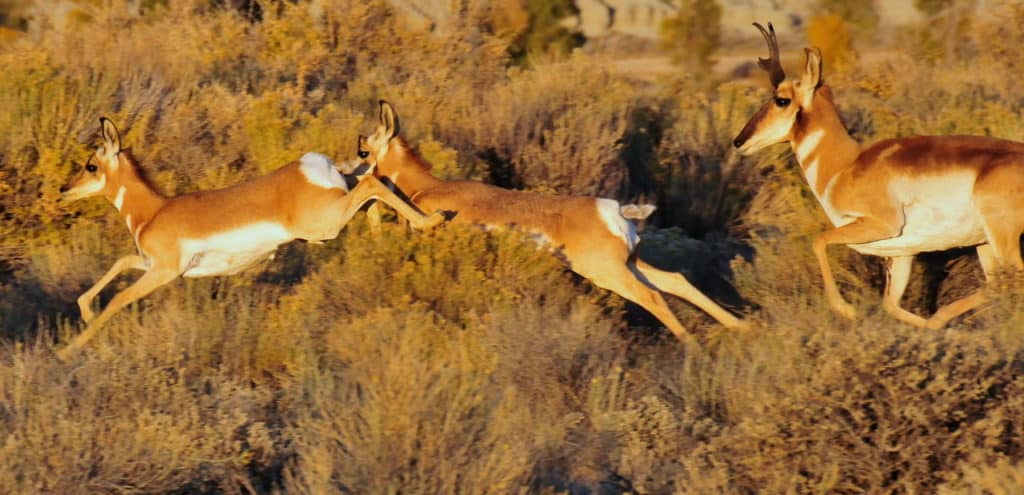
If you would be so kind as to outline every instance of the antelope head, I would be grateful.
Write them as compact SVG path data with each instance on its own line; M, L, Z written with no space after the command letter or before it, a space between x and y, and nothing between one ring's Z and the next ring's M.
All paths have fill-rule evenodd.
M373 134L367 136L359 135L357 146L357 154L360 160L372 170L378 166L389 152L391 139L398 135L399 125L397 115L392 105L386 101L380 99L379 104L380 111L379 116L380 121ZM383 171L378 170L379 175L388 175Z
M778 44L773 26L769 22L767 30L758 23L754 23L766 40L769 50L769 59L759 58L759 66L768 72L773 89L773 96L750 120L732 143L744 154L750 154L771 145L783 142L791 141L797 123L803 113L811 108L817 90L822 84L822 60L820 50L816 48L805 48L806 60L804 71L799 81L787 81L780 61Z
M112 185L113 179L109 180L117 171L121 165L122 155L121 140L117 127L108 119L103 116L100 120L101 124L103 143L89 158L82 169L65 185L60 188L62 200L70 201L104 194Z

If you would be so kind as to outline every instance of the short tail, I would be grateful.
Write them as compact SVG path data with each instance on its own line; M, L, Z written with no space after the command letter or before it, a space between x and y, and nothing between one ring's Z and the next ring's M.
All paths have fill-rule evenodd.
M657 208L655 205L647 204L640 205L634 204L627 204L620 207L620 214L625 218L633 220L643 220L649 217Z

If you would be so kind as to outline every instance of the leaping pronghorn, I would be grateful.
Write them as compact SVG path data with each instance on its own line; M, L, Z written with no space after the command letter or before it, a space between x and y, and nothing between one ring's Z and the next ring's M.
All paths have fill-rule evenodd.
M686 330L669 308L660 291L671 293L698 306L728 328L747 327L745 323L723 309L690 284L681 274L659 270L636 258L634 250L639 239L630 218L646 218L654 208L623 204L611 199L589 197L549 195L509 190L474 181L445 181L430 175L430 165L411 149L398 134L398 119L392 106L384 101L380 101L380 124L372 136L359 138L358 155L378 177L386 178L412 202L422 209L448 212L454 221L500 228L513 227L530 234L552 248L560 250L572 270L596 284L640 305L656 317L679 338L686 336Z
M103 195L122 213L140 254L121 257L97 283L78 298L78 305L88 327L57 354L62 360L90 340L102 324L121 308L179 277L200 277L233 274L269 256L281 244L297 239L314 241L333 239L366 201L378 199L390 205L419 228L430 228L444 220L439 212L427 217L398 197L369 173L350 192L343 177L326 156L311 153L262 177L224 189L197 192L169 198L161 195L144 179L130 153L122 148L119 132L110 120L101 117L103 143L90 158L80 172L61 188L62 199L70 200ZM115 276L128 269L146 270L132 286L115 295L96 319L90 307L92 300Z
M1024 144L993 138L965 136L918 136L884 140L864 149L848 134L840 119L829 88L823 84L821 54L817 48L806 49L806 65L800 81L786 81L779 58L779 49L771 23L767 30L755 23L768 43L769 59L758 59L762 68L769 72L775 94L749 121L733 143L746 155L776 143L789 142L813 193L836 228L814 236L813 249L820 267L828 300L834 311L852 319L856 311L839 293L826 256L826 247L832 244L846 244L858 252L889 258L883 308L894 317L917 326L940 329L953 318L978 306L986 299L982 290L942 307L928 320L900 308L900 301L910 278L913 256L920 252L944 250L962 246L975 246L987 277L1000 265L1024 269L1019 242L1024 226Z

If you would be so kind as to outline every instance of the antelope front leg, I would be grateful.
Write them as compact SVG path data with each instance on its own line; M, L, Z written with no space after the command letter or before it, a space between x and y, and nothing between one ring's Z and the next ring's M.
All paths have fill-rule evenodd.
M352 197L348 206L342 216L343 221L342 225L348 222L351 218L367 201L374 200L382 201L396 210L400 216L407 218L414 228L422 230L433 228L445 220L444 215L438 212L433 213L428 216L423 214L407 202L398 196L375 177L371 176L365 176L352 191Z
M109 303L99 315L87 325L86 329L78 335L64 348L57 352L58 359L64 361L93 338L98 330L112 315L125 306L147 295L157 288L168 283L178 277L178 273L172 270L162 269L152 269L141 276L135 283L113 297Z
M899 231L878 220L866 218L860 218L849 224L816 235L812 243L812 248L818 262L823 279L824 286L829 303L833 310L845 318L852 319L857 315L854 307L845 300L839 291L827 257L827 246L834 244L861 244L886 239L898 235Z
M369 206L366 212L371 234L374 236L378 236L380 232L381 219L380 204L379 202L375 202Z
M130 255L118 259L106 273L89 289L78 298L77 302L80 309L81 316L84 321L89 322L95 316L91 309L91 303L97 294L117 276L124 271L130 269L145 270L147 266L145 259L137 255Z
M939 308L927 321L927 329L938 330L946 326L950 320L983 304L987 298L985 294L987 287L983 286L974 293ZM998 274L1000 266L1000 261L992 244L987 243L980 245L976 248L980 263L986 277L986 284L992 281Z

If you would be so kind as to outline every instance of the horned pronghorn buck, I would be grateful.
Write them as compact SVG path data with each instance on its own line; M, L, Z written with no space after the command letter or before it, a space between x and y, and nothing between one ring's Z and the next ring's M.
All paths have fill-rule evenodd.
M859 252L888 258L887 279L882 308L897 319L920 327L941 328L951 319L978 306L985 300L984 289L942 307L927 320L900 307L900 300L908 284L914 254L966 246L975 246L987 277L1000 267L1024 268L1018 241L1024 228L1024 144L993 138L965 136L919 136L883 140L863 149L849 134L841 121L828 86L823 84L821 54L817 48L806 48L806 65L799 81L787 81L779 60L779 50L773 27L755 24L768 43L769 59L759 59L760 66L768 72L774 89L772 98L750 119L733 143L745 155L777 143L789 142L811 189L835 227L813 237L813 251L819 264L829 304L837 313L853 319L856 310L840 295L826 256L826 248L833 244L845 244Z
M121 308L179 277L201 277L234 274L272 254L279 245L295 239L314 241L333 239L366 201L378 199L390 205L419 228L430 228L444 220L440 213L425 216L393 193L372 175L366 175L350 192L344 179L327 157L314 153L309 153L269 174L228 188L169 197L161 196L144 178L128 150L122 149L119 131L109 119L101 118L103 143L88 160L83 168L61 191L63 201L101 195L108 199L124 217L139 254L121 257L97 283L78 298L82 318L88 322L87 328L57 355L63 359L90 340L102 324ZM132 285L114 296L97 318L90 308L93 299L115 276L128 269L145 270L144 274Z
M551 195L509 190L474 181L445 181L431 175L429 164L413 151L398 133L398 120L394 109L388 102L380 101L380 123L372 136L359 138L359 156L379 177L385 178L420 209L447 212L453 221L480 225L491 228L517 228L560 253L573 271L596 284L640 305L656 317L679 338L686 336L686 330L669 308L660 291L671 293L699 307L728 328L745 327L745 323L726 311L693 286L680 274L659 270L636 258L634 250L639 239L631 218L646 218L654 208L649 206L621 205L613 199Z

